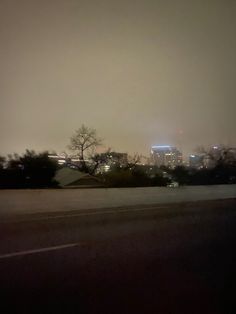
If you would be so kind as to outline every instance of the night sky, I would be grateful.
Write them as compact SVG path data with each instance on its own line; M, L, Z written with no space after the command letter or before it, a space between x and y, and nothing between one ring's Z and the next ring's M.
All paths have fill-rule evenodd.
M26 149L63 151L69 143L69 138L82 123L95 129L104 140L105 146L99 150L109 147L121 152L149 154L151 144L171 144L182 148L186 154L201 144L206 145L223 143L232 146L236 146L236 0L154 0L138 1L122 0L116 1L110 0L86 1L74 0L0 0L0 132L1 136L0 155L15 152L21 153Z

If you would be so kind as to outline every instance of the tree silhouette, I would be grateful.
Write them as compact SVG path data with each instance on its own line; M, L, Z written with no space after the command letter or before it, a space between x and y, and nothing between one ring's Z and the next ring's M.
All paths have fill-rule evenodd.
M57 183L52 180L58 167L57 163L53 160L48 157L48 152L44 152L38 154L31 150L26 150L26 153L22 156L15 154L12 156L9 155L6 167L0 171L0 188L40 188L55 187Z
M87 127L83 125L78 129L76 130L74 135L71 136L70 141L69 149L75 152L77 152L76 153L80 160L80 167L82 171L89 173L90 169L88 161L86 161L86 158L91 157L91 155L95 153L95 149L102 144L102 139L97 136L97 133L95 129Z

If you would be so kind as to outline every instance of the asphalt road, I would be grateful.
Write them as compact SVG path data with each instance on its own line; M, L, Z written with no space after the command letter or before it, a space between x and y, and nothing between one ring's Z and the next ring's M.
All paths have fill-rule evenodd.
M23 313L42 313L46 311L53 313L164 313L187 313L236 313L236 307L234 303L236 292L235 246L236 242L236 199L228 200L162 205L154 205L147 207L139 206L114 209L59 213L26 215L18 216L0 222L0 287L1 307L7 306L2 313L10 312Z

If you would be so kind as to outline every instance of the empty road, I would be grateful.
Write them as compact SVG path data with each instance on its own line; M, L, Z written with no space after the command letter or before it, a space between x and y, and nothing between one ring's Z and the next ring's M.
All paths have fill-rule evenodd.
M20 313L42 313L46 311L53 313L171 313L192 313L236 313L236 308L234 304L236 285L235 249L236 245L236 199L204 201L174 204L139 206L93 210L30 214L11 216L1 220L0 225L0 272L1 306L6 306L9 311Z

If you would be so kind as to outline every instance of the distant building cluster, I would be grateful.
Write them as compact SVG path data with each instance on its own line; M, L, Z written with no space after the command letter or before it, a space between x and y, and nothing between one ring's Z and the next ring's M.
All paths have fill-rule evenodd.
M102 173L107 172L117 165L118 165L121 167L123 167L127 165L128 161L128 154L126 153L110 152L106 152L108 153L102 153L100 156L101 163L98 168L97 171L98 173Z
M212 146L208 149L210 150L200 152L196 154L191 154L189 157L189 167L198 169L207 168L211 168L215 167L218 162L222 160L223 161L227 161L228 164L233 163L236 159L236 148L225 148L225 147L221 145L216 145L218 146Z
M126 153L111 152L108 152L100 154L99 159L99 165L97 169L97 173L103 173L108 171L113 167L118 164L122 167L127 165L128 161L128 154ZM77 157L71 157L64 153L60 154L49 154L48 157L53 160L57 161L58 164L62 166L66 166L70 168L79 168L81 163L81 160ZM92 164L93 163L92 159L85 160L88 164Z
M204 156L201 154L191 154L189 157L189 167L193 168L200 169L204 167L203 164L204 166Z
M164 166L168 167L173 168L182 164L183 162L183 157L181 152L175 147L168 145L155 145L157 146L152 146L151 151L151 158L152 164L153 164L157 166Z
M196 169L211 168L215 167L217 163L221 160L227 161L228 164L235 162L236 158L236 148L226 148L220 145L216 146L211 146L209 149L200 151L197 153L189 155L188 161L184 163L183 158L182 152L177 148L173 146L169 145L155 145L151 147L151 154L150 158L140 156L139 160L136 165L153 165L158 167L163 166L174 169L176 167L184 164L192 168ZM97 173L103 173L109 171L117 166L122 167L120 168L127 166L128 162L128 153L109 152L99 154L99 164L97 168ZM69 156L65 153L60 154L49 154L49 158L56 160L59 165L65 165L71 168L79 168L81 161L78 157L73 157ZM91 160L85 160L88 164L93 162L91 158Z
M79 165L80 161L80 159L78 158L73 157L69 157L66 153L61 153L63 154L50 154L47 156L51 159L55 160L60 165Z

